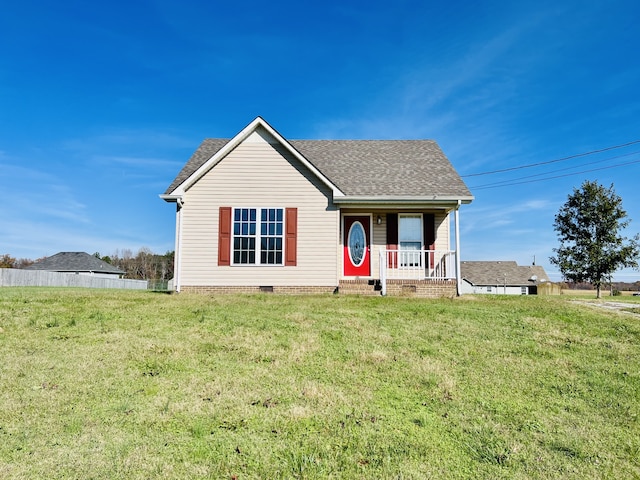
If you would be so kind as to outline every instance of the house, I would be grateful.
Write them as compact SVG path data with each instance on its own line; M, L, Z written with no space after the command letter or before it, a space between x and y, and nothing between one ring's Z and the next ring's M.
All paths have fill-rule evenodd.
M90 254L83 252L60 252L37 262L25 268L25 270L41 270L53 272L69 273L107 278L121 278L126 272L115 267Z
M515 261L461 261L462 283L461 294L500 294L523 295L536 295L540 286L549 283L549 278L542 266L518 266Z
M402 293L430 296L454 296L458 291L459 207L474 200L471 193L436 143L428 140L287 140L259 116L231 139L207 139L200 145L161 198L176 205L175 269L174 288L178 291L215 292L251 292L264 291L300 293L332 292L373 294ZM456 246L450 247L454 237Z

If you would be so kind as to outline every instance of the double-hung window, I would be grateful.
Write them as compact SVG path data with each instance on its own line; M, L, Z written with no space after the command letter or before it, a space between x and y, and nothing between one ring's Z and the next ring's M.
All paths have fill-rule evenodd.
M284 208L235 208L233 215L233 264L240 265L283 265Z
M283 263L283 208L269 208L267 209L261 209L261 229L260 252L260 264L279 265Z
M421 214L399 214L398 236L400 255L400 266L421 266L422 233L423 231Z

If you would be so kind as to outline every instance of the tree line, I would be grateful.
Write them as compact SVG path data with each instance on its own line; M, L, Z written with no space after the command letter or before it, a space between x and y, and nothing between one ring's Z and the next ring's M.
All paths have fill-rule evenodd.
M169 251L164 254L159 254L153 253L148 247L141 247L135 255L132 250L128 249L117 250L111 255L102 256L99 252L94 253L94 256L126 272L123 278L132 279L165 282L173 278L174 256L174 251ZM0 255L0 268L12 268L23 269L47 257L38 258L34 260L25 258L16 258L7 253Z
M94 256L126 272L125 277L129 279L167 281L173 278L174 272L174 251L169 251L164 254L156 254L146 247L141 247L135 255L130 249L117 250L111 255L101 256L99 252L95 252Z

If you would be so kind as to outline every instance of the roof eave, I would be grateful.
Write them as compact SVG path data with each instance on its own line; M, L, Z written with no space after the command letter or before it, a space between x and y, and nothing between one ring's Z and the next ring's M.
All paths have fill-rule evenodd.
M160 194L159 197L167 202L172 203L174 203L181 199L182 195L166 194Z
M429 196L408 197L396 196L346 196L334 198L334 203L340 205L360 205L383 206L399 205L414 206L452 207L462 204L468 204L472 202L474 198L473 196L444 196L433 195Z

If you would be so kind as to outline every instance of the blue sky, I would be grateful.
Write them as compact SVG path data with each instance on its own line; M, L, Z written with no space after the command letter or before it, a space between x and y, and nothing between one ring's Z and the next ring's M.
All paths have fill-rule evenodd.
M91 2L70 0L64 2L23 0L4 3L0 23L0 176L5 207L0 210L0 252L20 258L36 258L64 251L99 252L104 255L146 247L161 254L174 248L174 206L158 199L204 137L232 137L259 114L288 139L436 139L462 176L552 160L640 140L640 57L639 2L614 0L510 2L426 1L223 2L166 0ZM501 174L464 178L477 200L460 210L462 257L467 260L514 260L529 265L534 259L554 278L548 259L557 243L552 220L568 195L586 179L613 185L632 221L627 236L640 232L640 143L594 155ZM481 186L522 177L525 183L497 188ZM619 280L640 280L640 272L622 271Z

